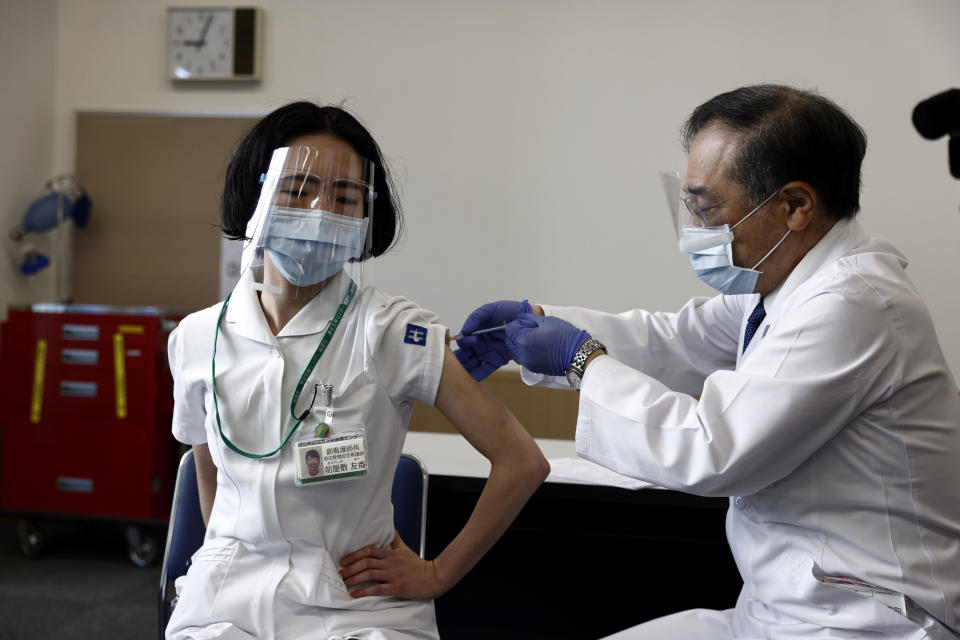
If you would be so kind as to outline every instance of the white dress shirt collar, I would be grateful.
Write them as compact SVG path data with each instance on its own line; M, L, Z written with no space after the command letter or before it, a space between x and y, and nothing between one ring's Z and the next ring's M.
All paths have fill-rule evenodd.
M834 262L841 257L848 254L856 247L862 244L869 238L856 218L839 220L802 259L778 287L764 297L764 307L769 315L775 314L779 301L784 300L803 283L826 264Z

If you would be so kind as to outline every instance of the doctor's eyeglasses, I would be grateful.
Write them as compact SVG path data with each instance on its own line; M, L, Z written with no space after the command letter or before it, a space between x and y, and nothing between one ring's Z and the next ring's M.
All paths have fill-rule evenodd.
M343 178L321 178L313 174L305 173L293 173L281 176L277 189L275 203L281 206L309 209L320 209L346 216L361 218L376 195L371 185L365 182Z
M707 227L711 226L707 220L707 212L720 207L727 202L750 195L749 191L720 201L715 204L704 207L702 207L696 203L695 199L699 197L697 194L689 194L680 198L681 201L692 216L691 223L696 226Z

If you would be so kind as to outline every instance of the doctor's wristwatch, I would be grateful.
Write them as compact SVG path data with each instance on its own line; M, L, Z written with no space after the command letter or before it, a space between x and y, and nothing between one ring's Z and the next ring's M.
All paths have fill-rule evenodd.
M566 377L572 389L576 390L580 389L586 361L596 350L602 350L604 354L608 353L606 347L598 340L590 338L579 347L566 371Z

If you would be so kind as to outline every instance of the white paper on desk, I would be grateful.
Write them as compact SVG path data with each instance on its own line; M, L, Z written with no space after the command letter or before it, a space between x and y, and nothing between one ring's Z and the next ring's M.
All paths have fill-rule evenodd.
M637 489L654 486L649 483L631 478L612 471L590 461L580 458L556 458L548 460L551 470L549 477L555 480L569 480L584 483L619 487L629 489Z

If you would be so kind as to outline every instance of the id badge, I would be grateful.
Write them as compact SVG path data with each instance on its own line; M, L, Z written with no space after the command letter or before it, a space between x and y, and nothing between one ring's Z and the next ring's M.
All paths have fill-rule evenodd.
M296 486L305 486L322 482L351 479L366 476L368 471L366 449L366 430L362 427L325 438L318 438L299 441L295 443L297 465Z

